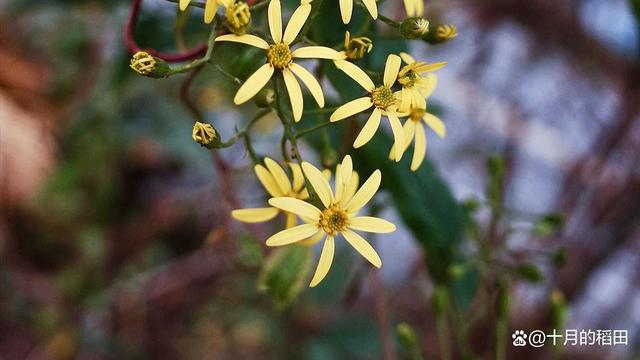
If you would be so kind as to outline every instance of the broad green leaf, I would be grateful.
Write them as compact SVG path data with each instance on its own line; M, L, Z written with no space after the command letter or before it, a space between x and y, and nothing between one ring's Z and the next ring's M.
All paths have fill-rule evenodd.
M258 280L258 290L270 296L275 307L279 309L283 309L292 303L298 296L306 284L311 267L312 253L311 247L299 245L291 245L274 250L267 258L260 273Z

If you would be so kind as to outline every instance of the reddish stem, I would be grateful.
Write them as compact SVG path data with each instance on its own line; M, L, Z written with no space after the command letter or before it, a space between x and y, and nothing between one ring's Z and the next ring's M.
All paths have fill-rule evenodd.
M124 34L124 38L127 48L133 53L140 51L145 51L154 56L169 62L181 62L195 59L205 54L207 49L207 43L202 44L195 48L183 53L165 53L159 52L153 49L143 49L139 47L133 38L133 33L136 25L142 2L142 0L132 0L130 13L126 25Z

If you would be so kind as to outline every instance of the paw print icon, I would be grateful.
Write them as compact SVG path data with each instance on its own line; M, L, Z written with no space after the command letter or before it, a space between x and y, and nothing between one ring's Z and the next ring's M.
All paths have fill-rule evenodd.
M512 335L513 342L513 346L521 347L522 346L526 346L527 344L526 340L527 336L527 334L522 330L516 330Z

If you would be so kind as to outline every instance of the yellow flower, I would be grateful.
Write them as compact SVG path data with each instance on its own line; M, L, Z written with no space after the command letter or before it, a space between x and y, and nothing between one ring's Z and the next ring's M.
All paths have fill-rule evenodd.
M270 196L275 197L282 197L284 196L303 200L309 197L308 192L304 186L304 178L300 166L296 163L288 163L290 169L292 174L292 180L291 182L284 169L275 161L269 158L264 159L265 166L257 164L254 168L256 175L263 186ZM266 208L257 208L233 210L231 215L237 220L248 223L256 223L268 221L274 218L279 214L279 209L272 207ZM295 225L296 221L295 215L291 214L287 214L286 223L288 228Z
M342 52L348 60L356 60L360 59L364 57L365 53L369 53L373 47L373 43L371 39L366 37L357 37L351 38L349 31L345 31L345 40L344 44L345 50Z
M333 259L335 247L335 237L340 233L351 246L373 265L379 268L382 264L380 257L372 246L354 230L377 233L387 233L395 231L395 225L385 220L379 218L366 216L358 216L358 211L364 207L375 194L380 185L381 177L380 171L376 170L362 186L359 190L352 194L350 185L353 173L351 158L346 155L339 169L336 170L335 195L328 182L319 170L309 163L303 162L302 167L307 178L313 187L323 205L322 209L301 200L290 197L278 197L268 200L271 205L285 211L295 213L306 223L279 232L270 237L266 242L268 246L281 246L296 243L304 239L320 234L326 236L317 268L309 286L314 287L325 277L329 270Z
M341 16L344 24L348 24L350 21L352 16L353 4L356 0L339 0L339 4L340 8ZM376 0L362 0L364 5L373 19L377 19L378 15Z
M204 15L204 22L208 24L213 20L217 11L218 6L218 2L215 0L206 0ZM179 9L182 11L186 10L186 9L191 2L191 0L179 0Z
M276 70L281 71L291 102L295 122L300 121L303 111L303 99L301 89L296 76L305 84L320 107L324 107L324 96L319 83L308 70L292 61L297 58L338 59L342 56L333 49L321 46L307 46L291 51L289 47L299 33L310 13L311 7L310 3L301 4L294 12L283 34L282 29L281 8L279 0L271 0L268 9L268 22L273 43L271 44L259 37L250 34L240 35L230 34L217 37L215 41L229 41L247 44L265 50L267 57L267 63L262 66L246 80L237 92L234 98L234 103L238 105L249 100L264 87L271 78Z
M444 123L439 118L432 114L427 112L424 108L412 108L404 125L405 138L408 140L405 144L405 152L411 142L411 138L415 138L415 146L411 164L411 170L414 171L418 169L424 159L426 151L427 143L424 126L422 121L436 133L440 138L444 138L446 135L446 128ZM394 149L393 148L389 155L389 159L393 159L393 153Z
M394 137L396 147L395 156L396 161L400 160L402 156L402 151L405 147L404 133L397 114L398 102L398 92L394 93L391 89L397 78L401 63L401 59L397 55L391 54L387 59L384 72L383 85L376 87L373 82L367 74L357 66L345 60L338 60L334 61L337 67L344 72L369 92L369 96L364 97L353 100L337 108L330 117L330 121L333 122L341 120L364 111L372 107L374 108L366 123L355 140L353 146L358 148L364 145L372 138L379 126L382 114L386 116L390 123Z
M404 5L406 13L408 17L422 17L424 12L424 5L423 0L404 0Z
M402 68L398 74L398 81L402 86L399 108L404 112L412 108L426 108L426 103L425 98L429 97L437 85L437 78L435 74L430 73L445 66L448 62L441 62L429 64L424 62L417 62L413 57L406 53L402 52L400 56L407 65Z

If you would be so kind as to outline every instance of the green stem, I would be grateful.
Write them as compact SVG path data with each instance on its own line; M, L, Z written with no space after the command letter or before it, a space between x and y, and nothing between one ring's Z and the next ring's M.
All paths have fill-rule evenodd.
M436 315L436 325L438 336L440 351L441 359L446 360L451 359L451 349L449 339L449 334L447 330L446 312L443 311L442 313Z
M231 74L222 68L221 66L216 63L213 63L214 67L225 77L230 80L238 84L238 85L242 85L243 83L244 82L240 79Z
M239 131L232 137L228 141L219 143L215 148L227 148L235 144L238 140L242 138L246 141L248 140L248 133L251 127L259 120L266 115L271 112L271 109L263 109L256 114L247 124L243 129ZM247 151L251 154L254 149L247 147ZM253 155L255 156L255 151Z
M208 45L207 50L205 54L202 58L197 59L185 65L181 66L172 67L170 75L188 72L203 65L209 61L212 57L215 43L216 35L216 31L213 26L208 39L207 44Z
M400 28L401 23L392 19L389 18L381 14L378 15L378 20L379 20L390 26L395 28L398 29Z
M302 130L298 132L297 131L296 138L299 138L307 134L317 130L325 127L333 123L329 121L327 121L308 128Z

